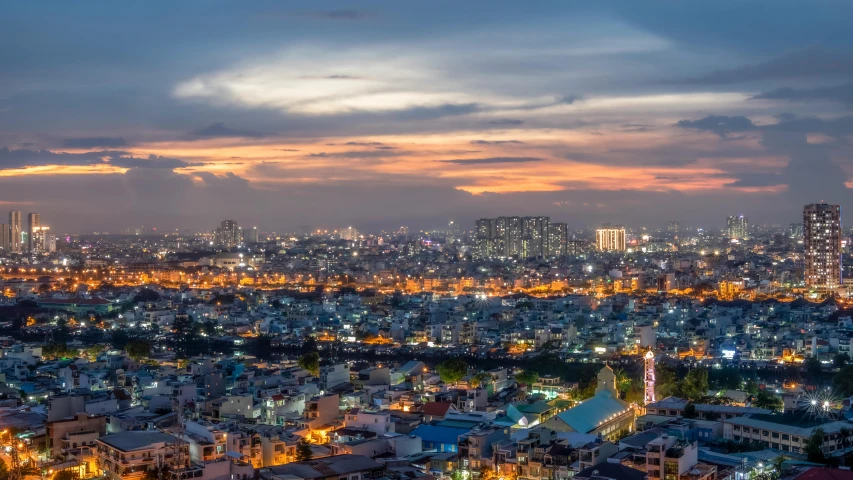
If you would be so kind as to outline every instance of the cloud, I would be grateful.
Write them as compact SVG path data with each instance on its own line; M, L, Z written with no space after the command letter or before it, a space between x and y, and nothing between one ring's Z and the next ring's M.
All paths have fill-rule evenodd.
M124 138L120 137L79 137L77 138L66 138L62 143L64 147L73 148L89 149L101 147L102 148L118 148L126 146L126 142Z
M524 124L524 120L505 118L503 119L499 119L493 120L488 122L489 125L506 126L518 126Z
M557 99L556 104L566 104L570 105L575 103L583 99L583 97L579 95L568 95Z
M330 152L321 152L307 155L308 157L317 158L343 158L347 159L370 158L386 158L402 156L412 152L399 151L377 150L352 150L354 151Z
M516 144L523 144L526 142L515 140L497 140L493 141L487 140L474 140L469 143L477 145L493 145Z
M115 157L110 159L108 163L116 166L128 168L163 169L173 170L179 168L202 165L199 163L190 163L177 159L158 156L152 154L147 158L121 157Z
M752 99L763 99L793 101L802 101L825 100L838 102L849 105L853 103L853 82L840 85L803 89L796 89L787 87L761 93L750 98Z
M372 16L370 13L351 9L336 9L334 10L327 10L314 12L310 15L319 18L334 20L357 20L366 18Z
M818 45L788 52L766 61L730 69L719 70L706 75L687 80L686 83L705 84L724 84L766 80L800 78L811 78L848 77L853 76L853 52L830 49Z
M729 116L711 115L700 119L694 120L682 120L677 122L676 126L681 128L712 132L724 138L731 133L751 131L757 128L755 124L749 118L742 116Z
M126 152L116 151L94 151L82 153L59 153L48 150L31 150L25 149L11 150L5 147L0 149L0 170L26 168L30 167L54 165L67 166L101 166L110 165L122 168L169 169L167 170L199 165L195 163L186 162L182 160L151 155L146 158L137 158L130 156Z
M465 159L438 160L442 163L448 163L460 165L498 164L513 163L520 163L537 162L542 160L541 158L529 157L492 157L491 158Z
M429 120L452 116L458 116L471 114L480 111L482 107L476 103L454 104L448 103L435 106L417 106L389 112L392 116L403 120Z
M267 136L264 133L255 131L235 129L227 126L222 122L217 122L191 132L191 136L199 138L228 138L232 137L255 138L261 138Z

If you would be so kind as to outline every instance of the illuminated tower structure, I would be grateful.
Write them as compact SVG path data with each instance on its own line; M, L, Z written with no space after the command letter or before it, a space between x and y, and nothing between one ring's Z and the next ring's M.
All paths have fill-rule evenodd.
M654 368L655 361L654 354L650 348L646 353L644 357L644 405L645 405L655 402L655 366Z

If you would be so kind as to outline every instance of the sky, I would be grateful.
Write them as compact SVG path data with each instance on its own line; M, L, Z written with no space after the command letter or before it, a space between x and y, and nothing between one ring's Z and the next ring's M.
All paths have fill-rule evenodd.
M720 228L728 215L745 214L753 224L785 224L801 221L803 204L824 201L847 207L853 185L853 31L849 27L853 1L549 1L313 2L188 0L148 2L6 2L0 21L0 208L36 212L56 231L84 233L136 226L207 231L227 217L268 232L352 226L365 230L444 227L451 219L471 228L476 218L504 215L545 215L579 229L609 222L656 229L672 219L686 226Z

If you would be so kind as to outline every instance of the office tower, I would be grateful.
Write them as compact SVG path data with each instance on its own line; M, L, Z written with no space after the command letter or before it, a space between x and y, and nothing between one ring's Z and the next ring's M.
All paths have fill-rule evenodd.
M27 236L27 250L30 252L36 252L40 249L37 243L38 232L41 227L40 218L40 214L36 213L29 213L27 216L28 221Z
M626 234L624 226L604 226L596 230L596 245L599 251L612 251L621 252L626 251Z
M244 233L244 242L247 244L255 244L259 242L259 233L257 227L252 227L251 229L247 229Z
M0 224L0 248L6 253L10 252L11 244L11 233L10 228L8 224Z
M747 217L743 215L736 216L729 216L727 220L727 232L730 239L744 240L749 239L749 225Z
M21 244L22 230L21 211L10 211L9 216L10 240L10 251L17 253L21 252L22 245Z
M803 213L803 221L805 256L805 279L807 287L821 290L831 290L841 285L841 221L840 206L820 203L805 205Z
M567 224L563 223L550 223L548 231L548 256L557 257L567 256L568 250L568 233Z
M215 240L218 245L225 248L230 248L238 246L242 241L242 232L236 221L230 220L223 220L215 232Z

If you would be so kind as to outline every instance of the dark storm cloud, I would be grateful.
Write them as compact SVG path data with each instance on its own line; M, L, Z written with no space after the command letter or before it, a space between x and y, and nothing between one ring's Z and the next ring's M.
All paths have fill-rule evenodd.
M79 138L68 138L63 141L63 146L70 148L80 148L84 149L101 148L118 148L126 146L127 144L124 138L120 137L81 137Z
M747 82L766 80L816 77L817 78L842 77L853 77L853 52L828 48L821 46L812 46L807 48L792 51L762 62L718 71L702 76L687 80L687 83L708 84L721 84Z
M191 163L176 159L152 155L146 158L122 157L114 157L109 160L109 164L126 168L166 169L171 170L191 166L197 166L201 163Z
M478 112L482 110L482 106L476 103L456 104L451 103L435 106L424 106L407 108L394 111L389 114L390 116L404 120L430 120L453 116L467 115Z
M518 126L523 124L525 122L522 120L505 118L507 119L499 119L493 120L488 122L489 125L504 126Z
M713 132L723 138L732 133L751 131L756 129L756 125L750 119L743 116L731 116L712 115L696 120L682 120L677 122L676 126L680 128L690 129Z
M97 151L81 153L59 153L47 150L32 150L24 149L12 150L5 147L0 149L0 169L7 169L22 168L34 166L57 165L67 166L72 165L80 166L111 165L125 168L172 169L198 165L177 159L152 155L147 158L138 158L127 156L126 152L116 151Z
M824 100L839 102L845 104L853 104L853 82L841 85L811 88L797 89L786 87L766 92L761 93L750 98L753 99L785 100L788 101L801 101Z
M511 163L520 163L537 162L542 160L541 158L529 157L493 157L489 158L439 160L439 162L460 165L498 164Z
M487 140L474 140L469 143L477 145L494 145L517 144L523 144L526 142L515 140L497 140L493 141Z
M191 137L202 138L229 138L233 137L252 138L261 138L268 135L264 133L255 131L237 129L226 126L224 122L217 122L191 132Z

